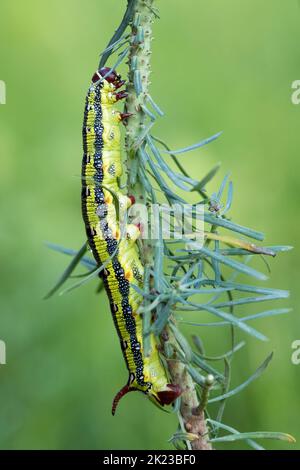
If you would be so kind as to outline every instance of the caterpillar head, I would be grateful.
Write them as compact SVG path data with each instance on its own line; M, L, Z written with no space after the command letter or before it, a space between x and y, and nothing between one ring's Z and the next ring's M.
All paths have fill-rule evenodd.
M95 83L102 79L104 77L107 82L112 84L116 90L117 89L119 88L126 82L121 80L121 76L118 74L113 70L112 70L108 67L102 67L100 70L95 73L92 79L93 83Z
M167 384L164 390L156 391L150 389L148 393L151 400L152 401L159 404L160 406L169 405L173 403L182 393L182 390L179 384Z

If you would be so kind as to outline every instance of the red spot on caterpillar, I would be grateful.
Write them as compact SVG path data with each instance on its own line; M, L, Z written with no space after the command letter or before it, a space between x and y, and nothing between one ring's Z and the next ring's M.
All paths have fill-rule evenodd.
M112 408L112 415L114 416L119 402L123 396L132 391L136 391L138 389L132 388L130 388L129 385L125 385L116 395L113 401Z
M162 405L168 405L174 402L176 398L177 398L181 395L182 391L180 385L176 384L167 384L168 390L157 392L158 397L161 404Z
M114 93L114 95L116 99L116 101L118 101L127 97L128 95L129 94L125 91L119 91L121 92Z
M131 205L135 204L136 200L134 196L133 195L129 195L128 198L130 199L131 203Z

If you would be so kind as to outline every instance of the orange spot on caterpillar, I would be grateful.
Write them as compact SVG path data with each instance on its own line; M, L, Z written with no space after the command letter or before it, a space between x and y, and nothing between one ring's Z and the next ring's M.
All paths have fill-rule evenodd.
M117 240L121 239L120 238L120 230L118 229L117 228L114 232L114 238Z
M131 281L133 278L133 274L131 270L129 270L125 272L125 278L129 281Z
M104 202L107 204L111 204L113 202L113 198L111 194L109 194L105 196Z

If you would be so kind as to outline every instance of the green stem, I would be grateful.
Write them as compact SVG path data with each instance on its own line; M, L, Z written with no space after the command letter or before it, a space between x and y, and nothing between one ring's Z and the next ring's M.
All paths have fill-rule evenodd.
M128 193L134 195L137 203L146 205L146 196L144 188L140 181L138 170L140 164L139 157L139 150L135 145L139 140L146 128L149 118L145 112L147 95L149 90L151 69L150 68L151 47L152 35L152 25L154 18L154 14L152 10L153 0L135 0L133 19L131 23L131 33L129 59L129 69L127 89L128 95L125 106L126 113L133 113L127 122L125 143L127 158L128 184ZM142 253L144 264L153 265L153 251L151 241L146 239L141 241L142 245Z
M176 357L176 353L168 362L168 366L170 374L174 383L180 384L182 389L180 412L186 433L194 434L199 437L191 442L191 446L193 450L212 450L212 447L209 441L209 435L206 423L204 408L208 393L208 388L210 387L210 383L208 383L201 401L201 403L199 403L194 381L188 372L185 365ZM167 328L167 335L168 339L165 344L166 347L174 345L173 350L177 351L178 345L173 333L170 328Z

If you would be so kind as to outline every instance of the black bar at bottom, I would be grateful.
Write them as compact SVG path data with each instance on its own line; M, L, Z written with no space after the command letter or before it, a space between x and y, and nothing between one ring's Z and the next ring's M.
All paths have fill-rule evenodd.
M76 464L76 468L99 468L105 466L123 466L126 468L138 468L145 465L149 467L170 465L171 466L186 465L194 467L206 464L210 465L215 462L232 464L236 463L249 465L258 462L259 464L276 462L276 464L294 462L300 462L300 451L200 451L196 452L192 451L160 451L156 450L146 451L138 450L134 451L122 450L96 450L86 451L82 450L66 451L62 450L44 451L40 450L34 451L30 450L26 451L21 450L17 451L2 450L0 453L0 462L1 468L9 468L10 463L26 465L27 463L38 464L40 469L43 463L50 467L59 464Z

